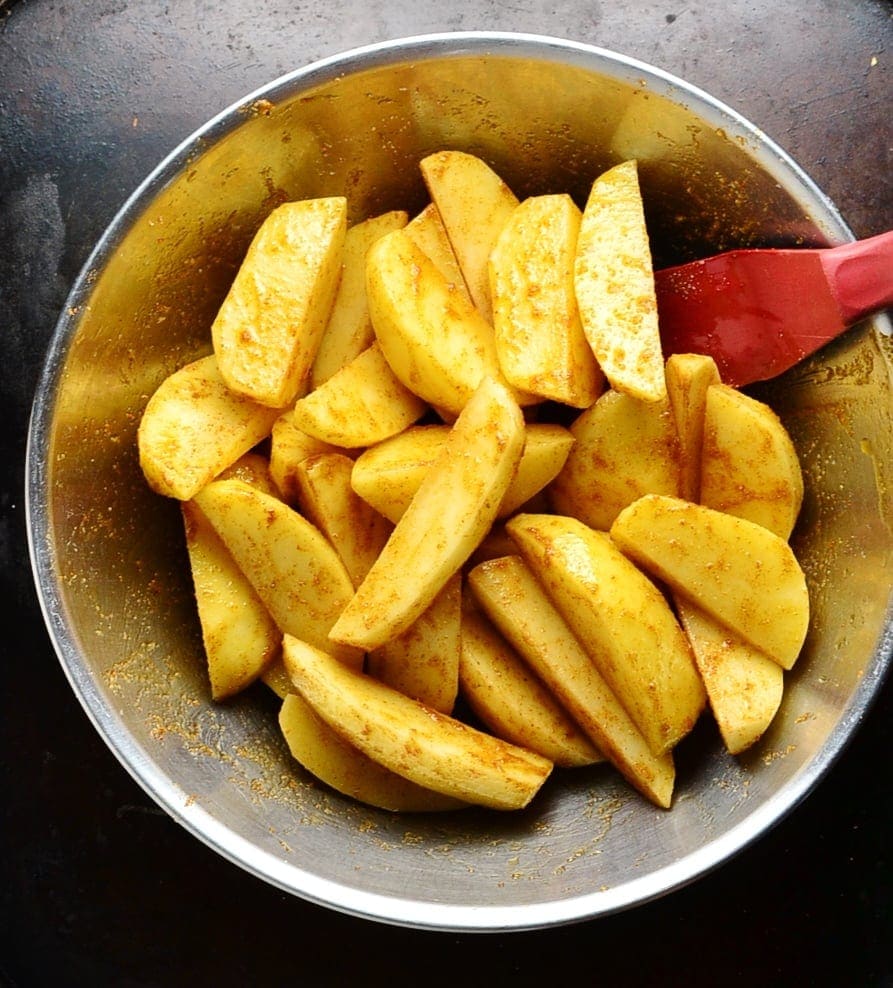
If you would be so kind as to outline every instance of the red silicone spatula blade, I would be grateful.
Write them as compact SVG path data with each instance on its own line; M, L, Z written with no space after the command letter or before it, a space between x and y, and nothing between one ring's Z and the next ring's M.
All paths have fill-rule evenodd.
M662 341L665 355L684 352L706 353L714 357L724 382L737 386L775 377L838 336L861 317L890 305L893 298L893 232L863 241L824 249L769 249L737 250L654 273Z

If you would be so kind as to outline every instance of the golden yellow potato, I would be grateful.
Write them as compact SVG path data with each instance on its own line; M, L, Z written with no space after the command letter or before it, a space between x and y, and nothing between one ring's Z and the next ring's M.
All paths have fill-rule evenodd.
M704 415L707 391L710 386L720 382L719 373L713 357L697 354L673 354L666 360L665 371L668 395L679 441L681 474L680 496L688 500L698 502L700 498L701 464L704 427ZM657 493L674 493L672 492L653 491Z
M371 345L375 339L366 299L365 278L366 255L370 246L385 233L406 226L409 214L402 210L393 210L356 223L347 229L342 250L341 273L334 301L311 368L309 391L317 388Z
M137 437L140 466L149 485L157 493L183 501L191 500L194 494L269 434L278 415L277 411L235 394L224 383L214 356L210 355L185 365L167 377L149 399L140 421Z
M339 734L314 712L313 708L297 693L285 694L278 718L281 729L292 756L308 771L333 789L362 803L395 812L428 812L460 809L468 804L424 788L386 769L343 739Z
M654 755L647 742L525 562L517 554L493 559L476 566L469 574L469 586L484 611L606 757L636 790L660 807L667 808L671 805L675 774L672 752Z
M611 528L611 535L624 553L680 596L688 599L788 670L793 666L804 642L809 622L809 597L804 574L787 541L757 523L681 499L648 494L622 511Z
M444 425L428 425L413 427L364 451L355 462L352 480L354 488L360 496L393 522L397 522L408 506L449 435L449 427ZM500 504L497 517L507 517L545 488L561 469L574 442L573 435L564 427L549 423L531 423L527 425L525 447L516 472Z
M525 436L523 414L505 385L486 377L454 424L436 462L431 467L411 503L397 523L385 547L330 632L332 640L368 649L376 648L407 629L429 605L440 590L469 557L490 528L522 455Z
M442 713L452 713L458 692L461 643L461 574L456 573L446 584L422 614L404 632L367 654L366 667L369 674L402 693L417 700Z
M493 322L498 362L508 382L523 392L579 408L588 408L604 388L604 377L581 327L574 287L574 264L581 213L567 194L533 196L520 203L507 220L488 258Z
M679 494L681 485L680 449L675 426L668 401L645 402L609 389L588 409L580 414L569 428L575 440L563 468L548 487L549 502L555 512L578 518L593 528L606 531L622 509L645 493Z
M505 524L519 551L642 734L655 755L668 751L692 729L707 699L686 638L663 594L617 547L605 533L595 531L576 519L555 515L520 514Z
M804 493L802 473L793 442L776 413L765 403L723 384L713 384L706 393L700 492L700 502L709 507L757 522L786 540L791 535L801 507Z
M304 432L295 426L292 409L280 414L273 425L270 436L270 472L280 496L287 503L292 505L296 503L299 492L297 473L300 464L308 457L322 453L343 452L340 447L336 447Z
M498 809L521 809L532 800L552 771L552 763L542 756L484 733L412 699L367 675L348 667L329 654L286 634L283 643L283 656L288 673L300 694L321 718L337 730L343 738L379 764L419 785L454 798Z
M608 381L614 389L645 401L666 399L665 369L661 347L650 245L639 186L637 164L634 159L620 163L595 179L583 211L575 265L575 291L584 332Z
M296 402L292 411L292 423L304 432L332 445L347 448L365 447L397 434L419 419L427 410L427 405L411 391L393 374L376 341L317 388Z
M756 742L764 733L773 719L781 703L783 691L783 670L777 663L707 615L689 601L679 597L677 601L677 612L691 644L697 665L705 686L710 706L725 746L731 754L739 754Z
M594 764L603 760L603 756L533 672L483 615L466 608L462 621L462 641L459 677L463 697L482 723L497 736L541 754L559 766L576 767Z
M360 666L363 660L362 650L329 642L328 632L353 593L353 586L345 567L328 541L309 521L281 501L253 488L239 479L213 481L195 496L195 502L211 523L281 630L332 649L342 661Z
M269 495L275 497L280 497L279 491L271 472L269 461L264 455L256 451L249 451L229 467L220 472L217 479L226 479L233 478L242 480Z
M431 202L419 213L410 220L405 229L406 233L431 260L449 284L471 304L473 303L451 243L439 212L435 204Z
M213 345L224 380L231 389L262 404L281 409L291 404L309 385L310 372L331 310L340 277L342 252L346 229L347 200L337 196L284 203L272 212L258 230L210 329Z
M440 214L474 304L486 320L492 320L488 266L489 256L505 223L518 203L517 197L497 173L479 157L458 150L443 150L424 158L420 163L421 172L429 193Z

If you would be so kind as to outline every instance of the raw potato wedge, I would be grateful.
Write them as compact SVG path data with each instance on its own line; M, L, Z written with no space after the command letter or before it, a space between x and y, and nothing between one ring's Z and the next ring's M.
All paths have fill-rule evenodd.
M462 618L461 609L461 574L456 573L437 595L429 606L406 631L367 654L367 670L371 675L395 689L443 713L452 713L458 692Z
M364 451L355 461L352 483L358 494L383 515L396 523L405 511L449 435L449 427L441 425L413 427ZM515 475L500 505L497 517L506 518L546 487L560 471L574 442L572 434L562 426L549 423L532 423L527 425L525 447Z
M293 424L304 432L332 445L347 448L367 447L397 434L425 415L428 406L394 376L376 341L371 346L338 371L326 382L295 403L293 410Z
M429 193L440 214L474 304L486 321L492 320L488 266L489 256L503 227L518 204L518 199L500 176L481 159L464 151L444 150L426 157L420 163L421 172Z
M329 654L285 634L283 645L284 662L295 687L320 717L336 729L343 738L379 764L421 786L464 801L503 810L519 809L527 806L551 773L553 763L539 755L491 736L413 700L370 677L344 665Z
M791 535L802 504L804 490L801 469L793 442L776 413L765 403L723 384L714 384L706 392L701 469L700 502L706 506L757 522L786 540Z
M306 519L281 501L257 490L239 479L213 481L195 496L195 501L211 523L281 630L333 650L341 660L356 666L362 666L363 652L348 646L337 646L328 640L328 632L353 593L353 586L342 562L325 537Z
M680 461L680 496L690 501L699 502L700 496L702 448L704 431L704 416L708 387L720 383L719 373L713 357L697 354L673 354L666 360L665 369L668 397L679 441ZM657 493L674 493L668 492L653 491Z
M278 415L277 411L235 394L225 384L214 356L210 355L185 365L166 378L148 401L138 428L138 450L140 465L150 487L157 493L187 502L204 486L269 434Z
M609 389L591 407L579 415L570 428L575 441L563 468L548 488L549 502L556 512L578 518L593 528L606 531L621 510L645 493L679 494L681 484L680 451L675 425L668 401L645 402Z
M408 214L401 210L394 210L366 219L347 228L343 244L341 274L333 304L312 365L310 379L310 390L316 389L370 346L375 339L366 299L365 280L366 255L370 246L386 232L404 227L408 220Z
M472 710L491 732L503 739L535 751L562 767L580 767L603 761L603 756L555 699L550 692L482 614L466 609L463 615L461 656L459 676L463 696Z
M622 511L611 528L611 535L626 555L681 596L685 597L788 670L794 665L804 641L809 623L809 598L804 574L787 541L755 522L676 498L648 494Z
M392 530L392 524L358 496L351 487L353 460L341 453L323 453L304 459L296 469L298 491L297 504L302 514L324 534L335 550L343 563L354 587L359 586L383 548Z
M523 392L579 408L589 408L604 388L604 378L582 329L574 289L574 264L581 213L567 194L534 196L521 202L507 220L488 258L494 333L499 364L508 382Z
M351 745L314 712L312 708L298 693L286 694L279 715L279 724L292 756L308 771L321 781L342 794L368 805L395 812L430 812L460 809L468 805L461 801L424 788L386 769Z
M658 327L658 317L650 246L639 186L637 164L634 159L620 163L595 179L583 212L575 265L575 291L584 332L608 381L614 389L644 401L656 401L666 398L665 370Z
M372 246L367 257L367 297L375 334L385 358L400 381L423 400L454 415L458 415L484 377L501 378L492 327L444 276L404 230L397 230L384 236Z
M473 304L451 243L436 205L432 201L406 225L406 233L431 260L449 284L467 300L469 304Z
M221 472L217 479L226 479L235 478L243 481L273 497L279 497L279 491L271 472L268 459L258 452L250 451L242 456L233 464Z
M605 533L595 531L576 519L555 515L520 514L507 522L506 528L524 558L656 755L667 752L692 729L707 700L687 639L662 593L617 547Z
M606 757L632 786L646 798L664 809L671 805L675 776L672 754L654 755L647 742L525 562L517 554L493 559L475 567L469 574L469 586L484 611Z
M726 748L733 755L739 754L756 742L768 728L780 705L783 693L783 670L777 663L739 638L684 598L677 598L677 612L691 644L698 668L704 682L710 706Z
M287 410L277 418L272 428L270 438L270 472L281 498L289 504L295 504L299 495L298 472L301 463L308 457L324 453L343 452L340 447L336 447L304 432L294 425L293 410Z
M454 424L436 462L430 468L409 507L401 517L379 557L331 630L331 640L371 650L408 629L477 547L489 529L520 461L525 439L525 426L521 410L505 385L486 377Z
M347 200L337 196L285 203L275 209L260 226L213 323L211 333L222 376L232 390L265 405L282 409L309 387L310 373L333 303L341 272L342 250L346 232Z

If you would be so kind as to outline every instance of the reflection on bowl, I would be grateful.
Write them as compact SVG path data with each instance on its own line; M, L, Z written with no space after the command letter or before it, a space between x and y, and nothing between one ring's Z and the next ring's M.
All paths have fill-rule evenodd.
M680 81L619 55L566 41L519 35L435 35L374 46L324 61L284 77L214 119L167 158L125 205L87 263L60 321L35 402L29 445L28 508L33 563L50 633L73 688L108 745L145 789L189 830L241 867L282 888L346 912L424 928L495 930L547 926L615 911L667 892L716 866L778 820L815 784L856 726L889 663L888 593L893 542L888 477L893 466L889 356L873 324L865 324L759 393L777 408L799 448L806 479L806 501L793 541L810 583L815 617L774 726L755 749L737 760L725 755L707 719L679 750L677 792L672 812L654 809L602 767L561 774L519 815L466 811L429 818L394 816L354 804L316 783L292 761L277 729L272 696L259 686L223 706L210 702L178 506L149 492L137 464L135 432L143 406L164 376L209 348L209 325L256 227L273 206L290 199L345 193L353 221L387 209L420 207L425 200L417 162L433 150L451 146L484 156L520 195L568 190L581 203L595 174L624 157L637 156L657 265L740 245L824 242L851 238L836 211L786 155L734 112Z

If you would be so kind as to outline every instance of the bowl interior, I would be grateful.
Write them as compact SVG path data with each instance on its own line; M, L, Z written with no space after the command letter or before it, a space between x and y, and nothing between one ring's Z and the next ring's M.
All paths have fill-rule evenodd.
M718 864L789 810L820 776L855 726L889 661L887 623L891 549L891 405L889 352L875 325L866 324L762 391L782 416L798 445L806 475L806 500L794 541L810 582L814 615L808 640L772 729L751 753L735 760L724 754L707 718L679 750L677 795L671 812L653 809L603 768L558 774L528 810L515 816L473 811L428 818L397 816L360 807L319 786L291 760L276 727L274 698L259 686L224 706L210 702L178 506L149 492L136 461L135 431L146 399L169 372L209 348L210 323L258 223L280 201L327 194L347 194L353 221L389 208L417 208L425 202L417 161L440 147L462 148L484 156L520 195L568 190L581 204L596 173L623 158L638 157L657 265L739 245L817 243L850 236L832 207L788 159L735 114L668 76L619 56L566 42L517 36L443 36L365 49L285 77L220 116L171 155L132 197L94 252L60 322L35 404L29 447L29 521L33 562L50 632L75 691L111 748L146 789L184 825L228 858L276 885L342 910L420 927L497 929L543 926L609 912L663 893Z

